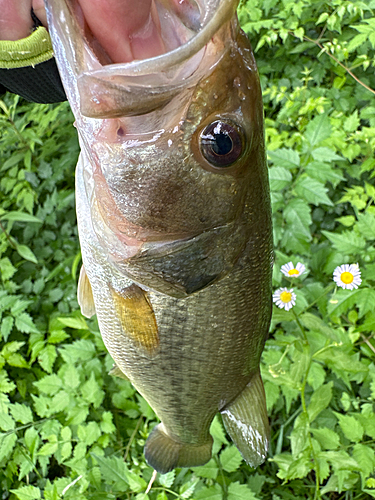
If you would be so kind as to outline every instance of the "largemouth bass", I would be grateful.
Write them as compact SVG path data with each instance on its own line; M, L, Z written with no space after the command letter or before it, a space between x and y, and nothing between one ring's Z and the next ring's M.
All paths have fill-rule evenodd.
M212 440L209 430L215 414L220 411L227 431L247 462L254 467L265 460L268 445L269 427L259 364L270 321L272 250L270 201L264 142L261 92L255 61L247 38L239 28L236 16L237 0L185 0L185 10L174 0L156 1L166 52L157 57L113 65L90 37L71 0L47 0L48 23L60 72L75 118L81 146L81 153L76 174L77 212L83 262L78 293L82 313L89 317L96 312L103 340L115 362L117 371L127 377L152 407L161 421L152 431L145 445L145 456L148 463L162 474L174 468L202 465L211 458Z

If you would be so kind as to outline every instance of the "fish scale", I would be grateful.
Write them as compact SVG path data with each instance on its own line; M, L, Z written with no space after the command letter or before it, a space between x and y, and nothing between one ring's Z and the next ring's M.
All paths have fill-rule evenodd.
M264 144L263 115L259 79L250 46L235 17L236 0L197 0L194 4L194 22L187 21L189 9L182 11L172 2L155 2L160 13L169 8L173 24L162 27L166 38L180 22L185 26L174 33L173 47L178 36L185 37L177 48L155 58L123 64L103 65L85 38L67 0L47 0L49 24L58 64L80 136L81 154L76 173L77 213L83 263L78 292L82 313L89 316L96 312L103 340L116 365L115 373L128 378L151 406L161 421L152 431L145 445L145 458L151 466L163 473L178 467L203 465L211 458L212 440L209 431L215 413L221 412L226 429L247 462L254 467L263 462L267 453L269 430L264 391L259 369L260 358L268 332L271 308L272 238L269 190ZM201 14L201 24L198 30L196 6Z

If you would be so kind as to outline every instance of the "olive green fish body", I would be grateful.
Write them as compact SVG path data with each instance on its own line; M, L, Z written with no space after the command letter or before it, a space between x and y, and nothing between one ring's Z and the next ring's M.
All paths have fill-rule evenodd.
M213 2L198 1L201 10L213 8L212 16L205 16L197 33L190 28L197 22L186 22L187 41L182 40L179 48L158 58L121 65L101 66L85 43L64 0L49 0L49 22L59 65L79 131L82 150L76 173L78 223L84 267L81 272L78 295L83 314L90 316L96 311L102 337L117 366L117 373L124 374L149 403L162 422L151 433L145 447L146 460L158 471L167 472L175 467L200 465L210 460L212 441L209 431L214 415L221 411L226 428L246 460L255 467L265 459L269 432L263 387L259 373L259 361L268 331L271 307L272 232L268 180L264 149L263 116L259 79L251 49L234 16L235 2L224 0ZM55 13L64 11L67 25L62 29Z

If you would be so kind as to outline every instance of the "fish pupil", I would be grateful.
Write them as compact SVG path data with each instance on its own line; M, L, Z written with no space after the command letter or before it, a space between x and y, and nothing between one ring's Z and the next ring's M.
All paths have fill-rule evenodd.
M223 168L230 166L238 160L241 156L243 151L244 135L240 127L233 123L217 120L208 125L200 135L200 150L205 159L213 166Z
M224 155L228 154L232 150L233 144L232 140L231 139L228 135L224 133L220 133L220 134L214 136L214 140L212 146L213 151L218 155Z

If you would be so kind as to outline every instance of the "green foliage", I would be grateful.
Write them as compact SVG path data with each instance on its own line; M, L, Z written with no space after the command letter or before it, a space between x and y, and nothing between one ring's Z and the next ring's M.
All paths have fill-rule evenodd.
M289 286L279 270L284 263L302 261L309 270L292 283L298 299L295 307L287 312L276 307L261 366L272 428L269 458L257 471L251 470L226 436L218 416L213 422L214 454L208 465L158 474L150 491L145 493L153 472L144 461L143 445L156 420L152 410L127 381L107 375L113 364L102 342L95 319L86 321L80 314L76 298L76 286L80 257L74 207L74 170L79 148L68 105L31 105L9 94L1 102L0 175L0 490L3 498L26 500L114 500L119 499L152 500L188 499L197 500L271 500L308 499L343 500L375 498L375 362L375 263L375 157L375 108L373 104L375 28L373 0L246 0L239 9L240 22L254 44L263 88L273 210L276 258L274 287ZM344 263L358 263L362 272L362 285L355 291L336 289L331 279L334 268Z

